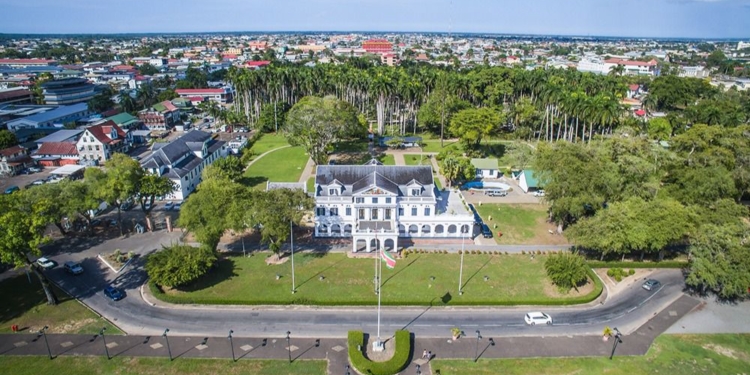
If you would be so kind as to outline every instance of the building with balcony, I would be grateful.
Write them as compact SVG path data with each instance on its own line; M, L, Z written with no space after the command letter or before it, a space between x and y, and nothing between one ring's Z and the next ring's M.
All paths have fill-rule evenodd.
M43 92L45 103L51 105L67 105L79 103L84 103L92 99L96 94L94 85L89 83L86 79L80 78L64 78L66 79L53 80L46 82L41 85Z
M382 248L391 251L397 250L399 238L457 238L473 236L474 222L473 216L465 209L458 192L438 191L435 186L431 166L385 166L374 160L364 165L322 165L317 167L314 195L316 202L314 217L315 225L314 236L323 238L340 237L352 239L353 251L371 251Z

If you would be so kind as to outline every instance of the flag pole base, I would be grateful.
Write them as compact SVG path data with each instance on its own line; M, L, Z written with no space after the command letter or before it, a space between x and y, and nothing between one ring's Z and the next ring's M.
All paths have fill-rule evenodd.
M373 351L376 352L382 352L385 350L384 343L378 340L379 341L373 342L372 347Z

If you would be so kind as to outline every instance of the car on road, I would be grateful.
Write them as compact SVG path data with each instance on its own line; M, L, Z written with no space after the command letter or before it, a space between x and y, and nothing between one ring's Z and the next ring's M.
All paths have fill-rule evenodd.
M543 190L538 190L534 192L533 191L533 196L538 197L544 197L545 195L545 191Z
M20 188L19 187L14 185L15 186L11 186L5 189L5 194L11 194L15 192L20 190Z
M175 211L180 211L182 202L178 202L174 204L172 209Z
M543 324L551 325L553 321L551 316L542 312L530 312L525 315L524 319L526 324L530 325Z
M658 288L661 284L658 280L652 279L648 279L642 286L642 288L648 291L651 291Z
M42 169L37 167L29 167L28 170L33 173L37 173L42 171Z
M69 261L64 263L64 267L67 272L72 274L75 275L79 275L83 273L83 269L81 265L79 263L71 261Z
M486 190L484 194L492 197L504 197L508 194L506 190L496 189L492 189L490 190Z
M164 210L168 210L167 211L172 209L174 205L174 202L167 202L164 207Z
M482 234L484 238L492 238L493 236L492 232L487 224L482 224L481 227Z
M125 296L124 292L121 290L115 287L111 286L107 286L104 290L104 295L114 301L118 301L124 298Z
M46 270L49 269L53 268L57 265L56 264L55 262L45 257L41 257L37 259L36 264Z

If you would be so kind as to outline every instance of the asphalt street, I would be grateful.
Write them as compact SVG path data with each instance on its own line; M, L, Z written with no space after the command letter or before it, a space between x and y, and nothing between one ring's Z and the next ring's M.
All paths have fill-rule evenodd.
M266 336L291 330L299 337L345 337L348 330L357 329L373 333L377 332L377 307L332 308L288 306L170 306L147 295L148 302L142 298L141 287L147 278L141 257L118 276L103 264L81 243L80 247L62 248L52 258L61 264L67 260L80 261L86 271L80 276L67 275L60 267L47 271L48 277L81 301L130 334L151 335L158 334L168 327L174 335L201 335L214 336L223 334L229 329L233 329L238 337ZM598 334L607 326L618 326L622 332L631 332L682 294L683 278L679 270L660 270L653 276L662 281L662 288L651 292L642 289L638 283L599 304L590 304L585 306L544 308L540 307L445 307L438 304L428 307L383 307L381 311L381 331L386 332L407 328L421 337L446 337L452 326L471 331L480 328L493 336L561 336ZM122 250L133 250L145 254L177 239L178 233L150 233L134 236ZM541 310L553 316L553 326L527 326L523 320L525 312ZM101 290L110 283L126 290L127 298L116 302L105 297ZM102 244L98 247L117 248L120 238ZM387 295L389 286L383 286L383 293Z

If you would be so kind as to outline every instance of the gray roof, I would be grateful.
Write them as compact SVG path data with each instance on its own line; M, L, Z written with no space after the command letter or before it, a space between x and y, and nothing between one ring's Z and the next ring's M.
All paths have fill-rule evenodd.
M431 166L395 166L373 165L322 165L317 167L316 186L329 185L335 181L345 186L340 195L352 195L366 190L371 187L377 187L383 190L399 195L406 195L406 189L408 185L416 183L428 188L423 191L422 196L433 196L433 191L428 187L434 184ZM329 192L325 189L318 189L317 195L327 196Z
M88 107L86 103L78 103L71 105L61 106L52 110L15 120L9 122L9 125L17 121L23 120L40 123L45 122L72 115L79 112L87 111Z
M152 149L155 152L151 155L159 155L167 165L175 162L185 154L201 150L204 142L211 138L210 134L198 130L194 130L189 132L177 139L169 143L155 143Z
M84 130L75 129L71 130L67 129L63 129L50 134L50 135L44 137L37 140L36 139L36 143L55 142L61 142L73 138L78 137Z

